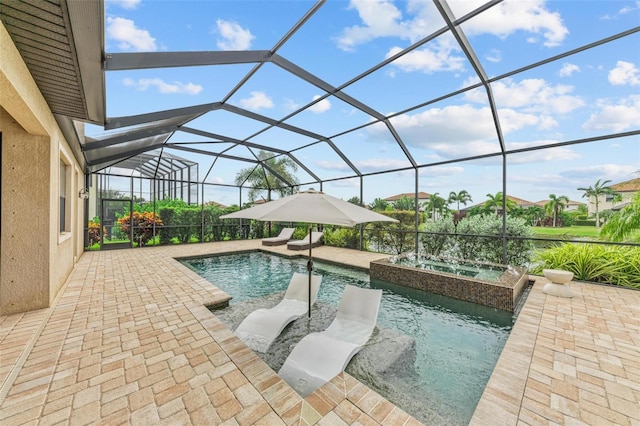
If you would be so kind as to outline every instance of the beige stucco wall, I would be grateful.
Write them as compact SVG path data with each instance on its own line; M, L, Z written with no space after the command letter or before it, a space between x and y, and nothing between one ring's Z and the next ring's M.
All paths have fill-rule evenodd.
M598 198L598 208L599 212L606 210L608 210L620 205L631 202L636 192L630 191L625 192L620 192L621 201L615 203L606 200L606 195L600 195ZM588 205L588 214L590 215L595 214L595 197L590 197Z
M47 307L62 287L82 252L82 234L83 204L76 194L84 181L82 170L68 145L47 105L2 23L0 23L0 131L2 135L2 161L0 257L0 315L22 312ZM62 156L70 166L71 178L69 184L70 232L59 233L59 166Z

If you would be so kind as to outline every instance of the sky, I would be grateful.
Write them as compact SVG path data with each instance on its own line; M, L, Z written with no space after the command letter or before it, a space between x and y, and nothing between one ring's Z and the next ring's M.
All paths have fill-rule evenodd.
M106 72L107 117L118 117L224 101L230 105L321 135L322 140L264 124L223 110L213 110L184 125L225 137L225 141L178 130L168 142L188 144L192 148L252 159L254 154L248 148L228 142L229 137L290 151L312 174L300 167L295 174L303 184L322 179L324 192L345 199L360 195L360 178L334 180L356 175L332 145L362 173L364 203L402 193L421 191L446 197L450 192L469 191L475 204L487 200L486 194L503 191L502 156L456 162L449 161L500 152L500 143L485 87L470 88L480 82L478 74L431 1L329 0L275 52L281 57L358 101L347 103L274 63L266 62L235 92L238 83L249 74L256 64L243 64L116 71ZM517 150L640 130L640 2L617 0L506 0L463 22L461 27L485 75L492 80L490 87L506 150ZM272 50L314 5L312 1L195 1L107 0L105 8L105 49L107 53L142 52ZM565 195L576 201L586 201L577 188L591 186L599 179L616 183L636 178L640 169L640 134L507 155L507 194L533 202L548 199L550 194ZM232 186L238 170L252 166L247 163L170 149L166 152L199 162L199 180ZM205 200L237 205L239 190L221 186L206 189ZM483 5L485 1L448 1L456 20ZM578 51L590 43L634 28L637 32L588 50ZM511 72L575 49L576 53L518 73ZM426 37L430 40L404 55L393 57ZM412 161L423 167L387 174L377 172L408 168ZM87 135L99 136L104 129L88 125ZM387 116L390 126L375 121L374 114ZM320 189L316 181L302 187Z

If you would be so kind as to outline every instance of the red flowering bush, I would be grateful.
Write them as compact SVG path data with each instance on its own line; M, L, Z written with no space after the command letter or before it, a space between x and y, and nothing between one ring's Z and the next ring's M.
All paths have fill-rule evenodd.
M138 242L141 246L145 245L153 236L154 230L154 222L156 229L162 227L163 223L160 217L151 212L133 212L133 235L134 241ZM130 216L126 216L118 219L118 223L122 232L128 235L130 232Z

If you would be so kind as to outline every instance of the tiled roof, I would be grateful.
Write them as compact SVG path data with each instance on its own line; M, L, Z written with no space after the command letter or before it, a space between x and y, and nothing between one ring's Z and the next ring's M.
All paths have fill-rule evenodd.
M521 206L533 205L534 203L527 200L522 199L512 196L507 195L507 198L510 200L514 201L516 204L516 205Z
M534 203L530 201L518 198L513 196L507 195L507 199L511 200L511 201L515 202L518 207L525 207L532 206L537 203ZM467 211L475 207L482 206L486 204L489 200L487 200L468 207L464 207L462 210Z
M415 193L404 193L395 195L384 199L386 201L396 201L404 197L411 198L409 199L414 199L415 197ZM431 196L431 194L424 192L418 192L418 199L429 199Z
M577 205L575 206L582 205L586 205L585 203L577 201L569 200L569 202L564 204L569 205ZM551 200L546 199L548 200L541 200L533 204L543 207Z
M640 178L636 178L631 180L630 180L609 186L609 187L617 192L636 192L640 191Z

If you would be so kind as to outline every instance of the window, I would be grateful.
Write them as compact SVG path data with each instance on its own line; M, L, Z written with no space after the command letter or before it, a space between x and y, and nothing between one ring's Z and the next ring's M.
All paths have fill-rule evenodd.
M70 227L70 209L69 186L70 182L69 175L69 166L61 160L60 164L59 189L59 195L60 199L59 206L59 233L68 232Z

